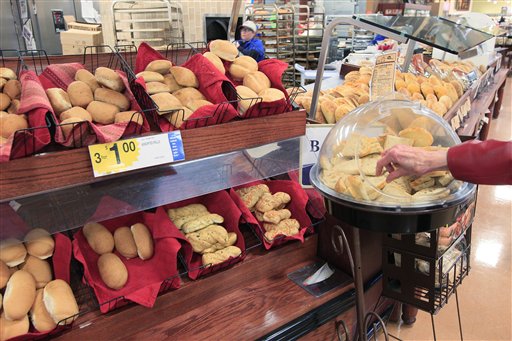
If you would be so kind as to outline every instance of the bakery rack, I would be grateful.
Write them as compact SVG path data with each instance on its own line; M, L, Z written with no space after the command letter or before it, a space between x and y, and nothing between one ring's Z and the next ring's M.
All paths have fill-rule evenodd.
M315 12L311 11L310 6L303 5L295 6L294 38L295 40L295 62L303 66L308 70L315 70L317 67L318 59L320 52L324 30L325 18L325 10L320 6L314 6L319 11Z
M166 48L165 57L173 63L173 65L181 65L189 59L194 55L198 53L202 53L206 51L207 47L207 43L203 41L196 42L179 42L169 43Z

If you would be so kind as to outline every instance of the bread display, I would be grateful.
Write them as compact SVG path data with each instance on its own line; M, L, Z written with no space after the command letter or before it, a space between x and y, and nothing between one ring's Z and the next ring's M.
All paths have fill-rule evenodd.
M68 85L67 91L70 101L73 106L79 106L85 109L94 99L93 93L90 87L85 83L81 81L75 81Z
M19 240L12 238L11 238L0 241L0 260L4 262L8 267L14 267L24 262L25 258L27 254L27 251L24 244Z
M124 263L120 260L118 256L112 253L108 252L101 255L98 259L97 265L98 267L100 276L104 283L111 289L118 290L124 287L128 279L128 272Z
M130 229L137 248L137 253L139 257L143 260L149 259L153 256L154 250L154 245L152 236L150 232L146 226L142 223L138 223L131 226Z
M55 246L55 242L53 238L48 231L44 230L45 229L36 228L27 233L24 239L25 246L29 255L31 255L40 259L45 259L51 257L53 253Z
M104 67L98 67L95 71L95 75L97 82L101 85L114 91L121 92L125 90L125 86L122 79L114 70Z
M83 234L91 248L98 254L101 255L105 253L110 253L114 248L114 239L111 232L102 225L98 223L87 223L82 230Z
M35 329L39 332L47 332L53 330L57 325L47 310L43 299L44 293L44 289L37 289L36 296L34 302L30 310L30 319Z
M36 284L34 278L29 272L22 270L18 270L10 277L5 290L3 301L3 311L7 320L19 320L25 317L31 308L35 298L36 292Z
M4 341L28 333L30 325L28 315L23 316L20 320L11 320L7 319L4 311L0 316L0 340Z
M123 256L128 259L138 257L137 251L137 247L132 233L130 227L118 227L114 232L114 237L115 249Z
M227 61L234 61L238 54L238 50L233 43L226 40L222 40L218 39L219 40L214 40L209 43L209 48L212 53L216 55L220 58Z
M25 260L25 262L19 266L20 269L26 271L32 275L35 281L36 287L38 289L43 288L46 284L52 280L52 272L49 263L45 260L40 259L36 257L29 255Z
M48 283L43 290L43 300L47 311L55 323L66 325L72 323L75 319L69 317L76 317L79 312L78 304L77 303L72 290L68 283L60 279L56 279Z

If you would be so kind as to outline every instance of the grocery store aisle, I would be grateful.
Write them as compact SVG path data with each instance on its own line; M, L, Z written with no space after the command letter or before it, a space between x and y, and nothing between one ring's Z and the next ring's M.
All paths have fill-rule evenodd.
M469 275L458 289L464 340L512 340L512 302L511 291L512 285L511 256L512 242L512 186L480 186L472 239L471 268ZM388 323L389 333L404 340L433 340L430 315L424 312L419 311L415 325L410 326ZM489 134L489 138L501 140L512 140L512 79L508 78L506 86L502 110L498 119L493 120ZM455 295L448 303L434 318L438 340L460 340L457 318Z

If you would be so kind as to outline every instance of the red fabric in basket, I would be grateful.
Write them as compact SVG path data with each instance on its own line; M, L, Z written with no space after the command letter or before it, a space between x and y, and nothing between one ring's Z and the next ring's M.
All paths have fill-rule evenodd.
M83 64L77 63L65 63L63 64L54 64L48 65L39 77L44 89L55 88L60 88L64 90L67 90L68 85L74 81L75 81L75 75L77 71L84 68Z
M309 198L310 203L313 207L313 209L308 211L314 218L321 219L325 216L326 212L325 203L323 198L321 194L314 189L310 188L305 188L304 190L307 194ZM287 173L291 180L299 184L300 186L299 179L299 171L291 171Z
M188 270L188 275L190 279L195 280L204 274L214 272L218 269L223 268L223 264L234 261L237 262L242 260L245 256L245 241L239 229L240 220L242 213L230 197L226 191L219 191L202 196L178 202L164 206L165 211L171 208L176 208L195 203L200 203L206 206L209 212L221 215L224 219L224 223L220 224L229 232L233 232L237 234L237 240L235 245L241 249L242 253L240 257L229 259L223 263L207 268L202 268L202 255L192 251L192 247L190 245L182 250ZM168 219L174 229L179 231L169 218Z
M31 130L25 130L16 132L8 138L7 142L0 146L0 162L2 162L31 155L40 150L51 142L51 138L47 120L47 115L53 115L51 105L41 84L36 74L32 71L23 71L20 76L20 80L22 88L20 102L19 113L27 115L29 128L35 128Z
M147 44L148 43L143 42L139 46L137 52L135 67L134 71L136 74L145 70L145 69L149 63L155 60L168 60L164 56Z
M91 249L81 230L74 234L73 249L75 258L84 265L84 278L94 291L100 305L100 309L104 314L112 308L106 302L121 297L147 307L153 306L162 284L166 279L178 275L177 262L177 253L185 239L181 234L173 228L163 208L158 208L155 213L139 212L101 222L109 231L114 232L116 228L123 226L130 226L136 223L144 223L150 231L154 241L154 256L148 260L142 260L138 258L126 259L115 251L128 270L128 280L125 286L119 290L114 290L107 287L101 279L97 265L98 255ZM171 288L175 289L179 288L179 281L173 281Z
M256 230L266 249L285 243L292 240L299 240L302 244L304 241L304 235L309 227L312 225L311 221L306 212L306 207L308 200L307 195L297 182L285 180L276 180L272 181L257 181L230 189L230 196L242 212L242 216L247 223L255 225L258 227ZM300 224L299 233L293 236L284 236L281 238L278 236L272 241L267 240L264 236L265 230L262 225L244 204L240 197L234 190L252 186L261 183L267 184L272 194L279 192L283 192L288 193L291 197L291 201L285 207L290 210L292 219L298 220Z

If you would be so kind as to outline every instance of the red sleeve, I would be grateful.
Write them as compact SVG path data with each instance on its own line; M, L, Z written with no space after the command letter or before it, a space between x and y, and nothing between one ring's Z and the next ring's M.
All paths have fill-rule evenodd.
M454 177L457 179L477 184L497 185L508 184L512 184L512 141L507 142L494 140L481 141L473 140L450 148L448 151L448 167Z

